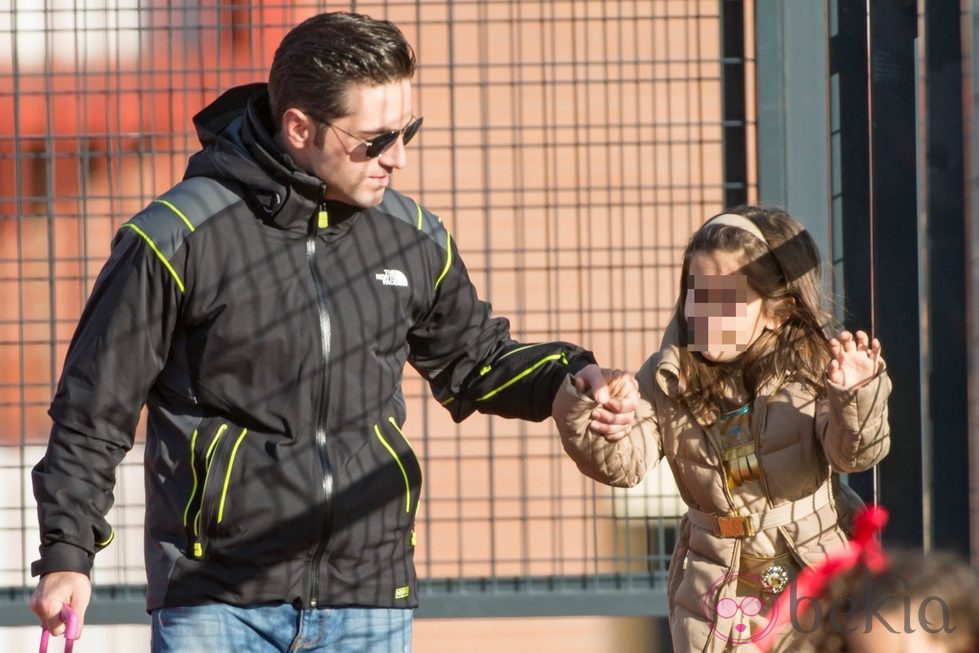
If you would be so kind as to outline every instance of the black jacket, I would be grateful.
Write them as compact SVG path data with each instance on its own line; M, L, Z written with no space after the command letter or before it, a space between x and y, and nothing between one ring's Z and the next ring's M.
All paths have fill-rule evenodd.
M457 422L475 411L533 420L545 419L561 378L592 361L590 354L564 342L521 345L510 339L507 320L490 317L490 306L478 299L452 239L438 218L410 199L389 189L382 204L366 210L323 200L324 183L297 169L273 143L264 84L232 89L194 118L204 148L191 158L184 180L121 227L73 337L50 413L54 424L47 453L32 472L42 536L41 557L31 568L35 575L58 570L90 571L95 552L112 541L112 529L104 518L113 501L114 469L131 447L141 407L147 405L145 550L148 579L148 608L218 602L241 604L282 601L301 606L415 606L414 522L421 486L420 466L402 429L406 416L401 384L405 362L418 369Z

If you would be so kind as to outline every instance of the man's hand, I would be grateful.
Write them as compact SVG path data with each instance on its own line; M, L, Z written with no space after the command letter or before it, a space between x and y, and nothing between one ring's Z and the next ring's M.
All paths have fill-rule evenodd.
M827 374L830 381L849 389L862 385L874 377L878 373L881 348L880 341L875 338L871 341L867 333L863 331L857 331L855 336L848 331L842 331L838 336L829 340L832 357L828 365Z
M42 626L54 635L59 636L65 632L65 626L60 617L61 605L68 604L78 616L80 636L86 610L91 598L91 583L89 577L77 572L63 571L49 573L42 576L30 600L30 608L38 616Z
M591 414L592 420L589 425L589 430L613 441L623 438L629 433L639 399L638 384L632 375L624 371L600 368L592 363L579 371L575 377L575 386L579 393L588 395L600 404Z

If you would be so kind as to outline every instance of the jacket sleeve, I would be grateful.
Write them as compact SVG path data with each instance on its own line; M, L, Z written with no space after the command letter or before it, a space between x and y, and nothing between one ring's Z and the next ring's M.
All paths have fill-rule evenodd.
M428 381L435 397L449 412L457 423L476 411L511 418L540 421L550 416L552 401L562 380L569 372L573 374L594 361L592 354L577 346L566 342L518 343L510 337L508 320L490 316L491 305L479 299L453 241L446 235L445 266L435 283L434 298L426 314L414 325L409 334L410 362Z
M891 389L891 383L882 359L878 374L864 385L849 390L827 380L826 396L816 404L816 431L827 459L834 470L841 473L852 473L866 470L879 463L889 452L890 441L887 402Z
M611 441L602 436L591 433L588 429L591 411L598 405L594 400L577 392L569 374L562 384L553 402L553 414L561 439L563 448L583 474L602 483L617 487L633 487L641 481L649 468L654 467L660 459L662 450L660 433L653 405L643 391L636 410L636 415L629 434L617 441Z
M114 240L111 254L97 279L70 344L57 390L49 411L54 423L45 455L33 469L32 476L40 527L40 559L32 564L32 576L59 571L90 572L96 551L110 544L114 534L105 517L114 500L115 469L133 443L134 432L150 386L165 363L180 297L179 278L170 263L162 264L159 250L146 244L149 237L142 230L122 228Z

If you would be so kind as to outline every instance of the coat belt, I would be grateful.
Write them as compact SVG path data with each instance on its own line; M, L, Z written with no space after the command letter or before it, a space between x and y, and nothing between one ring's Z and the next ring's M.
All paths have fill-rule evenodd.
M812 514L829 503L831 495L831 482L828 480L814 493L793 501L784 503L762 512L745 515L719 515L688 507L687 517L693 524L710 532L716 537L727 538L737 538L750 537L763 530L786 525Z

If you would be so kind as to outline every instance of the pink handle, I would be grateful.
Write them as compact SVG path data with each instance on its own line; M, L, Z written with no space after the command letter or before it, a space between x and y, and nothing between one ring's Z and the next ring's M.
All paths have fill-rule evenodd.
M65 634L66 643L64 649L65 653L71 653L73 648L73 642L79 637L79 621L77 613L68 605L64 604L61 609L60 616L66 627ZM45 627L42 631L39 653L47 653L49 639L50 633Z

